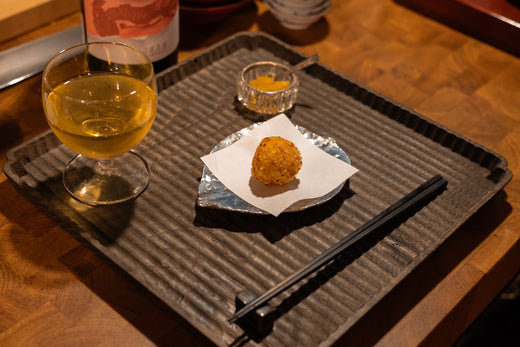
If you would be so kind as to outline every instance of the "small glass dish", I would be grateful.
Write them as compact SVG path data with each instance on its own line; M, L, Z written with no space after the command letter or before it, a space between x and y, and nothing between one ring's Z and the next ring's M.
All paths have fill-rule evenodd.
M271 115L281 113L291 108L294 104L297 96L299 84L299 80L295 73L291 72L287 66L280 63L269 61L261 61L246 66L241 72L237 80L237 96L239 101L248 109L257 113ZM263 76L272 78L274 83L281 81L288 81L288 86L281 90L269 91L253 87L250 82Z

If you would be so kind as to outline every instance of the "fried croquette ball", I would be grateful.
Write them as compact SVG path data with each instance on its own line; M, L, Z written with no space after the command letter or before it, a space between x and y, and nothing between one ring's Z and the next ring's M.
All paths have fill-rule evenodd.
M302 166L302 158L299 150L292 142L278 136L264 138L256 149L252 162L252 166L251 171L252 175L264 184L273 184L282 185L292 181Z

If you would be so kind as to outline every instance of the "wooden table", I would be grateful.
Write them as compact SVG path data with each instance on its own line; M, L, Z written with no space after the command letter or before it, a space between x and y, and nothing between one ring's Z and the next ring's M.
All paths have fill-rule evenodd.
M520 269L520 66L520 59L420 15L389 0L334 1L332 10L325 18L307 30L294 31L283 28L259 0L222 22L203 25L183 22L181 26L180 61L238 31L265 31L285 41L306 54L319 53L324 63L374 89L503 155L508 160L514 179L466 223L426 261L346 334L338 343L353 346L378 344L383 346L450 345ZM0 346L54 345L81 346L109 345L128 346L168 345L183 346L207 346L209 342L176 314L134 281L91 252L16 192L2 173L0 181ZM37 76L0 92L0 165L5 164L5 153L12 147L48 129L41 106L40 93L41 76ZM0 50L81 23L77 13L0 45Z

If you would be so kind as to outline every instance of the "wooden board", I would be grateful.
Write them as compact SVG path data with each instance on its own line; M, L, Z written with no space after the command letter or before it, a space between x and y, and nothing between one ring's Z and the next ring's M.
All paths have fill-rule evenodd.
M2 0L0 3L0 41L5 41L61 18L71 14L80 10L80 0Z

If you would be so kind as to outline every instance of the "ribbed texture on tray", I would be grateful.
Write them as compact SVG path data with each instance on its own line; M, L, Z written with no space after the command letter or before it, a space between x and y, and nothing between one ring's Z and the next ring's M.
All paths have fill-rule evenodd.
M505 161L497 155L354 83L322 65L298 73L301 83L297 104L288 114L293 122L319 135L333 137L360 170L335 198L325 204L302 212L282 214L279 218L205 209L196 206L197 190L203 165L199 157L209 152L222 138L251 124L236 105L235 79L242 67L259 60L296 62L301 56L286 46L266 36L244 34L233 38L161 75L158 81L161 89L158 114L152 130L135 150L148 159L152 172L151 186L135 202L123 205L87 209L69 198L61 185L60 172L72 154L49 133L10 152L5 172L21 191L74 235L90 243L174 309L218 345L229 345L242 334L242 329L225 321L234 311L234 294L245 288L261 294L435 174L440 173L450 184L445 192L394 230L387 230L357 245L322 270L272 301L282 313L270 334L257 344L277 346L306 346L327 345L347 330L432 252L461 224L510 179Z

